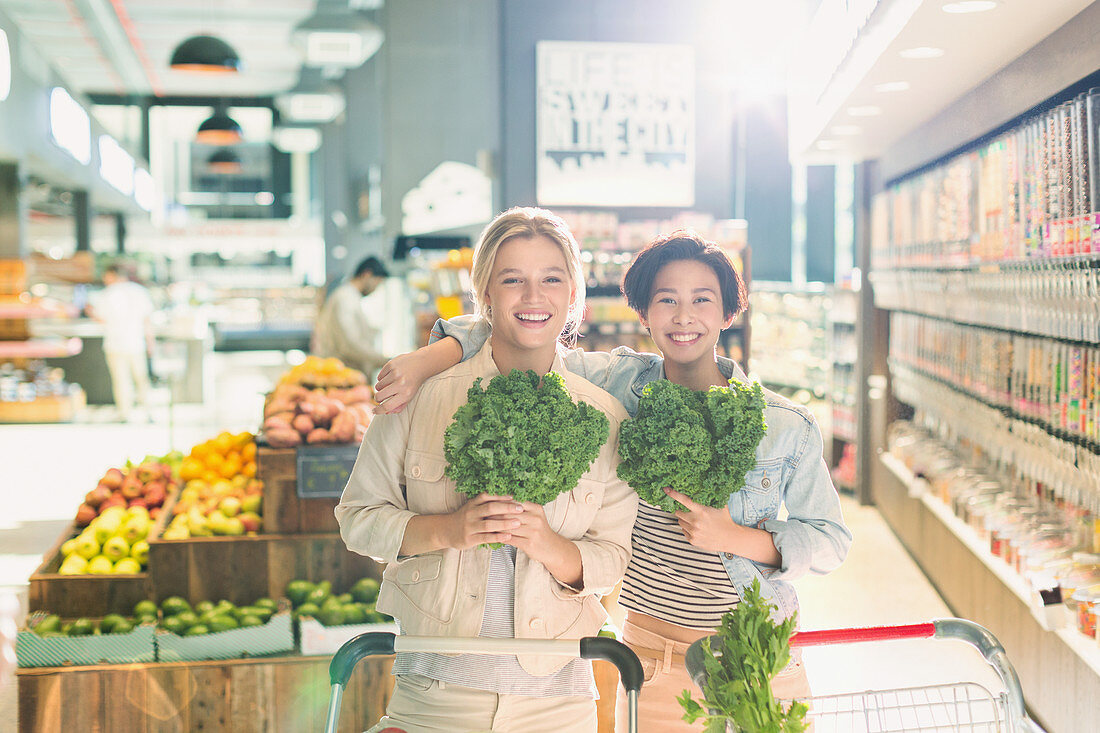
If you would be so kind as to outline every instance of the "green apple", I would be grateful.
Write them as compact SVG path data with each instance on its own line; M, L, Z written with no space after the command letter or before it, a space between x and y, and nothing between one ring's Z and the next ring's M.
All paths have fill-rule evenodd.
M130 545L120 536L113 536L108 539L102 548L102 554L109 558L115 563L119 560L128 556L130 552Z
M132 544L140 540L144 540L148 534L151 524L147 516L136 515L132 517L126 522L121 531L121 535L128 543Z
M57 573L64 575L79 575L87 573L88 560L78 554L73 554L64 559Z
M220 501L218 509L221 513L227 517L233 517L240 513L242 509L242 503L240 499L234 496L227 496Z
M188 530L191 536L210 536L212 533L209 521L199 511L193 511L188 514Z
M61 549L62 557L67 557L76 553L78 542L78 538L71 538L63 543Z
M88 562L87 573L92 574L99 574L104 575L112 572L114 564L110 558L104 555L97 555Z
M112 574L132 575L140 573L142 569L140 563L135 559L128 557L124 557L115 563L112 570Z
M219 510L213 510L207 517L207 523L210 529L214 534L219 535L228 534L225 530L226 524L228 518Z
M241 511L259 514L262 502L262 494L251 494L245 496L241 501Z
M150 519L148 508L139 504L130 507L125 511L129 518L132 518L141 516L148 520Z
M149 545L147 541L142 539L134 543L130 549L130 556L143 566L148 562Z
M245 532L245 527L243 521L238 517L234 516L226 519L222 528L223 530L222 534L236 536L243 535Z
M90 526L94 533L96 540L100 545L104 545L108 539L115 535L120 529L122 525L122 519L125 515L125 510L120 509L120 513L110 513L106 512L98 517Z
M83 533L77 538L76 553L88 561L100 553L100 543L97 541L92 533Z

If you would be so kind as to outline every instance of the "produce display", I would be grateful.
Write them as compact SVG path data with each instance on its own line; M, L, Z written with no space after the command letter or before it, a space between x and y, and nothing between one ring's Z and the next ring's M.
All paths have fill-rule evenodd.
M186 481L172 510L173 516L160 537L166 540L177 540L203 536L256 534L262 527L263 482L255 478L257 448L254 434L247 432L235 434L223 432L216 437L194 446L187 457L180 463L180 477Z
M694 700L691 690L684 690L678 699L685 711L684 720L691 724L702 718L705 724L704 730L712 733L773 731L777 733L794 733L807 730L807 706L801 702L782 703L774 698L770 682L790 661L790 637L796 625L796 617L792 616L777 625L769 614L775 607L760 596L759 580L755 580L742 595L741 602L724 615L715 637L707 637L702 641L706 674L701 702ZM717 638L718 648L712 643Z
M277 602L269 598L261 598L246 606L238 606L226 600L198 602L193 606L181 597L173 596L162 601L159 608L162 617L158 624L159 629L181 636L195 636L237 629L264 625L278 610Z
M713 386L705 392L697 392L666 380L657 380L645 386L635 417L623 423L620 431L618 476L629 484L643 500L668 512L675 512L680 506L663 492L668 487L686 495L696 502L711 507L724 507L731 494L744 486L746 473L755 466L755 452L766 431L764 416L765 402L761 386L755 382L751 387L733 379L725 387Z
M154 520L169 494L178 484L169 464L153 460L146 460L139 464L126 468L110 468L99 481L96 487L87 493L83 502L78 508L75 519L77 527L85 527L109 508L117 506L123 508L138 506L144 507Z
M545 504L575 487L582 474L588 469L609 437L609 422L603 412L583 402L574 403L559 374L551 372L541 378L533 371L512 370L510 374L494 377L483 390L479 377L468 390L468 402L457 409L444 437L445 456L448 462L446 474L455 481L458 491L472 496L482 493L512 495L516 500Z
M136 574L142 572L147 565L149 548L147 538L153 525L150 511L141 504L135 504L129 508L116 504L112 504L95 517L78 535L64 542L61 548L62 561L58 573L65 575L79 575Z
M376 610L375 605L380 585L378 581L372 578L363 578L352 585L347 593L333 595L330 581L322 581L315 584L305 580L292 580L286 585L285 594L292 604L294 618L309 617L315 619L325 626L337 626L347 624L382 623L393 621L391 617Z
M361 442L372 416L372 391L364 384L351 387L309 388L301 385L282 383L270 394L265 404L263 430L266 441L274 448L291 447L303 444L340 443Z
M280 385L297 385L309 388L348 388L367 384L367 379L364 373L347 366L337 358L324 358L310 355L301 363L288 370L279 380Z
M116 614L107 614L100 619L80 618L65 621L56 614L46 614L30 627L30 630L42 637L61 636L82 636L116 634L127 634L142 623L151 624L156 622L155 610L156 606L150 601L140 603L131 616ZM147 610L142 604L152 605L153 615L138 612Z

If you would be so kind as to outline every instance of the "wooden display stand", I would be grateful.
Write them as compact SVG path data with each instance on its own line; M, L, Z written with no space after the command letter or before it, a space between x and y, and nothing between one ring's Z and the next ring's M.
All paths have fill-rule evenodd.
M340 532L333 512L339 498L302 498L298 497L297 448L273 448L261 446L258 451L257 461L258 467L257 476L264 484L264 527L266 531L283 534Z
M30 577L28 592L28 611L44 610L68 618L101 616L113 612L128 613L138 601L151 597L152 586L149 572L132 575L62 575L57 572L62 562L61 545L76 533L75 523L62 534L55 544L45 555L45 560Z
M289 733L324 730L330 692L327 657L274 657L240 660L22 669L18 670L19 733L68 733L72 731L124 731L128 733L190 733L194 731L231 731L235 733L282 731ZM392 690L391 656L363 660L355 669L344 694L338 731L359 733L381 719Z
M279 533L239 537L203 537L184 540L153 539L150 543L151 597L158 602L170 596L179 596L196 601L226 599L235 604L247 604L261 597L282 598L287 583L293 579L330 580L335 588L347 588L363 577L381 578L382 567L369 558L349 551L339 535L329 534L284 535Z

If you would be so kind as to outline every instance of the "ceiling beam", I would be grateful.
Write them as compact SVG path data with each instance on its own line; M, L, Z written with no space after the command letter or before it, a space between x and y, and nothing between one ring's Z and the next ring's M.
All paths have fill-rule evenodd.
M132 45L115 11L107 0L72 0L87 27L99 45L104 55L111 63L127 89L140 94L150 94L154 90L141 59Z
M86 95L93 104L100 105L139 105L145 102L151 106L208 106L212 107L222 105L229 107L263 107L275 110L274 98L270 96L250 97L224 96L192 96L170 95L155 96L150 94L140 95L131 95L93 92Z

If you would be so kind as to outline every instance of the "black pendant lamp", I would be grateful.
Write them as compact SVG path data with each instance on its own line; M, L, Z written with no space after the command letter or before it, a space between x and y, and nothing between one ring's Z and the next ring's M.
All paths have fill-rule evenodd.
M213 115L201 123L196 133L195 141L203 144L222 145L231 145L239 143L243 140L243 132L241 126L222 109L216 109Z
M239 156L233 151L227 148L223 148L214 152L209 158L207 162L207 169L210 173L226 175L227 174L237 174L243 172L243 165Z
M241 70L241 62L239 56L230 45L218 38L207 35L197 35L184 40L175 50L171 58L170 67L175 70L209 73L235 73Z

